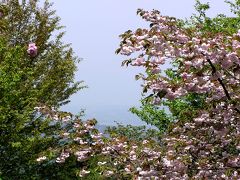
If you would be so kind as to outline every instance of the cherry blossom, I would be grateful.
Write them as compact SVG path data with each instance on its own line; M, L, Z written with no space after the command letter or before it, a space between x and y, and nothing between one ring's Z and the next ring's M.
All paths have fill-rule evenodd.
M37 54L37 49L38 49L36 45L34 44L36 43L29 43L28 47L27 52L28 53L30 57L35 57Z

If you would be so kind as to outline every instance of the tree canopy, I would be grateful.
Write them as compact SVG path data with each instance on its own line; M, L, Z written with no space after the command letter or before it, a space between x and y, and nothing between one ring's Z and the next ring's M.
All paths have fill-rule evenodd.
M0 142L0 174L3 178L18 179L23 179L28 177L27 175L34 173L33 169L37 157L40 152L45 150L49 147L56 146L58 138L56 136L59 129L59 124L51 124L49 119L38 115L34 108L40 106L45 106L53 108L57 108L69 102L69 97L76 92L84 87L81 82L74 82L74 74L77 69L76 63L80 60L74 54L72 49L69 44L64 44L62 40L64 33L60 24L60 19L51 8L51 5L47 0L41 8L38 4L38 1L26 1L10 0L1 2L0 7L1 16L0 17L0 111L0 133L1 137Z

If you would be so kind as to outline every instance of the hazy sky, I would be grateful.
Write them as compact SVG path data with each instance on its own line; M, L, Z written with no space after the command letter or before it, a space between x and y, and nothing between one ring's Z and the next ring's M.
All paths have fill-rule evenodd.
M117 0L55 0L53 6L57 13L62 19L61 23L66 26L66 34L64 41L71 43L74 50L79 57L83 58L83 61L78 65L79 69L76 76L76 80L84 80L86 85L90 87L71 97L71 103L62 109L76 113L82 108L86 109L87 117L96 117L101 124L112 124L113 121L135 124L140 123L136 119L127 112L129 107L139 104L141 97L141 82L135 81L134 75L141 71L139 68L129 68L121 67L121 63L126 57L115 55L115 51L119 44L120 40L117 36L129 29L133 30L139 27L146 27L149 25L136 15L136 9L141 8L148 10L157 9L164 15L174 16L180 18L190 17L194 10L195 0ZM212 17L218 13L224 13L229 14L228 6L224 2L224 0L210 0L211 10L208 14Z

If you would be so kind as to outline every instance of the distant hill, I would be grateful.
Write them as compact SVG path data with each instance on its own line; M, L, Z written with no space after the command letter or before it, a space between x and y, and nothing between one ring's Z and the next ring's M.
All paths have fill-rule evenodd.
M69 105L63 106L61 110L70 112L74 114L78 114L79 111L80 113L80 109L85 109L85 115L84 119L91 119L95 118L98 122L99 124L113 126L118 124L116 123L120 123L124 125L125 125L129 124L138 126L142 125L146 125L146 123L140 120L137 116L132 114L129 110L132 106L118 105L100 105L84 106L80 108L78 107L80 106L74 106L70 104Z

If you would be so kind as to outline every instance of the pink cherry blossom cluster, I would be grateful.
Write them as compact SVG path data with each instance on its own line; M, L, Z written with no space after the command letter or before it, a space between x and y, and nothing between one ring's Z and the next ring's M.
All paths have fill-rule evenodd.
M88 162L92 157L97 156L99 157L99 161L96 166L97 170L100 167L99 175L103 177L108 177L113 176L118 177L122 177L126 175L137 178L145 178L149 177L157 179L160 176L158 166L161 166L161 147L153 140L145 140L142 142L129 141L126 137L106 137L95 129L95 120L89 120L84 122L77 118L74 120L74 116L69 113L57 111L51 108L45 106L35 108L36 111L42 113L43 116L47 118L51 118L53 122L57 121L63 123L67 126L68 122L72 124L72 128L71 132L63 129L59 135L61 137L61 141L74 142L70 145L61 147L63 148L49 149L51 153L55 153L55 162L61 164L65 163L68 158L75 155L77 161L82 162ZM36 161L40 163L44 163L50 161L53 157L48 156L49 152L47 150L45 153L41 153ZM83 166L79 171L78 175L81 177L87 176L91 171L88 167ZM71 117L67 122L63 120L70 118Z
M38 49L36 45L34 44L36 43L29 43L28 47L27 52L30 57L35 57L37 54L37 49Z
M138 29L135 33L131 32L128 32L122 36L124 40L122 41L120 53L124 55L130 55L139 51L141 55L131 62L131 66L144 66L152 75L160 73L161 67L167 60L170 61L179 63L178 74L183 77L180 83L172 83L170 79L165 76L158 75L158 78L153 78L152 76L144 77L146 87L151 90L156 91L164 90L166 93L165 98L170 99L170 100L184 96L189 92L194 92L202 94L211 94L210 100L220 100L226 98L230 99L227 95L231 93L231 97L236 101L240 100L235 89L240 85L239 71L240 61L238 56L240 32L239 32L231 37L219 34L214 37L206 37L202 38L200 34L196 31L189 33L190 32L185 32L176 25L176 19L161 16L157 11L149 12L139 10L143 18L155 25L153 25L150 30L142 29ZM228 84L228 94L222 85L222 83ZM162 31L162 27L164 27L164 31ZM236 71L230 71L234 69Z
M163 140L166 146L166 151L162 156L163 167L167 169L161 177L173 179L188 179L190 176L196 179L213 178L239 178L239 153L240 103L240 31L230 37L223 34L210 34L206 35L197 29L197 27L193 30L178 25L176 19L169 17L160 15L158 11L147 12L140 9L138 12L145 20L151 23L150 29L138 29L136 32L128 31L121 36L122 40L119 51L123 55L130 56L139 52L139 56L135 59L131 58L127 63L133 66L141 66L145 68L147 72L145 76L140 76L144 81L144 88L156 94L164 92L163 97L156 97L154 103L159 103L163 99L174 100L185 96L190 93L194 93L201 94L206 96L206 108L199 111L197 116L193 119L189 119L189 122L178 122L167 134ZM161 73L162 65L166 63L177 65L176 73L177 79L171 78Z
M216 117L211 116L208 111L203 111L200 116L188 123L178 124L167 134L163 137L161 145L157 142L153 140L145 140L141 142L131 141L125 137L105 137L94 128L95 120L89 120L84 122L70 114L65 112L64 113L45 107L39 107L35 109L39 111L46 117L52 118L53 122L57 121L65 123L72 123L73 132L61 131L62 140L74 143L55 149L48 150L55 153L55 162L60 164L65 163L70 156L75 156L77 161L87 163L92 157L97 156L99 160L95 168L100 169L98 173L103 177L114 177L118 178L126 176L137 179L165 179L163 178L172 179L189 179L189 170L197 171L193 178L225 177L230 168L234 170L232 175L227 177L235 178L239 178L240 175L236 168L240 162L238 154L233 155L228 152L230 147L235 151L240 150L240 128L239 121L232 119L230 123L227 117L225 121L219 121L219 114L216 114ZM87 176L92 171L96 170L83 166L79 171L78 175L81 177ZM45 154L40 154L36 161L43 163L52 159L48 156L49 152ZM218 107L225 113L225 116L232 116L233 109L223 109L223 105ZM64 116L71 118L66 122ZM235 128L232 130L228 127ZM216 159L212 158L216 156Z

